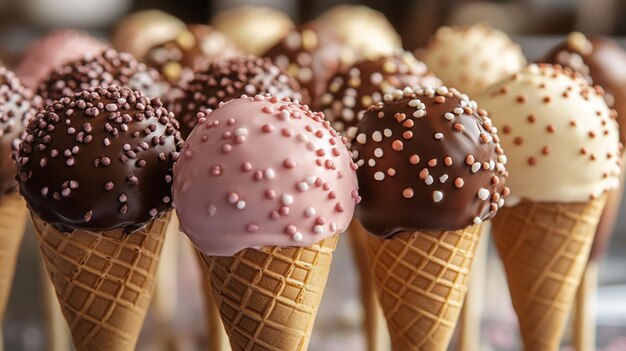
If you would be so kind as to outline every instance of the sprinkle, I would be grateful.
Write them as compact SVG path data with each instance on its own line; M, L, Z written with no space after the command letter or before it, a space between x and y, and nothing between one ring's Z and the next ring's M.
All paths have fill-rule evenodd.
M440 191L434 191L433 194L433 201L436 203L440 202L443 198L443 193Z
M414 165L418 164L420 160L419 156L415 154L413 155L409 158L410 163Z
M385 176L385 174L383 172L379 171L374 174L374 179L380 181L384 180Z
M251 223L246 225L246 231L250 233L253 233L258 231L259 230L259 226Z
M461 178L456 178L454 182L454 185L458 188L462 188L464 185L464 180Z
M438 140L442 140L444 137L443 133L435 133L434 136L434 138Z
M479 162L476 162L472 164L471 168L471 172L474 173L478 172L482 166Z
M288 194L283 194L281 198L281 203L286 206L293 204L294 200L292 195Z
M306 217L311 217L315 216L316 212L316 210L312 207L307 207L304 213Z
M474 217L473 222L473 223L477 225L482 223L482 219L478 217Z
M407 198L408 199L412 198L414 196L414 192L412 188L405 188L402 193L403 197Z
M433 177L430 175L428 175L425 180L425 183L428 185L432 185L434 181Z
M448 112L444 114L444 117L445 119L450 121L454 119L455 118L454 114L453 114L449 112Z
M236 205L237 209L241 210L245 208L246 206L246 202L242 200L241 200L239 201L238 201Z
M372 137L373 141L377 142L381 142L382 140L382 133L379 131L375 131L372 135Z
M271 168L267 168L264 172L264 177L268 179L273 179L275 177L275 173L273 169Z
M313 232L316 234L321 234L325 231L324 230L323 226L319 225L315 225L313 228Z
M360 133L356 138L357 143L361 144L365 144L366 142L367 137L366 136L364 133Z
M392 144L392 149L395 151L399 151L403 150L403 145L402 141L398 140L394 140Z
M374 151L374 156L378 158L381 158L382 157L384 153L382 149L380 148L376 148Z
M302 241L303 237L302 233L298 232L296 232L296 233L292 235L292 239L297 242L298 242Z
M385 128L387 129L384 129L383 133L385 137L390 137L392 136L392 132L391 129Z
M297 189L302 192L304 192L308 190L309 189L309 185L305 182L299 182L297 185Z
M450 166L452 165L452 158L450 156L446 156L444 159L444 164L449 167Z
M485 201L489 198L490 194L490 193L487 189L483 188L480 188L478 192L478 196L481 200Z
M449 175L445 174L439 177L440 184L441 182L442 184L446 182L448 178L448 176Z

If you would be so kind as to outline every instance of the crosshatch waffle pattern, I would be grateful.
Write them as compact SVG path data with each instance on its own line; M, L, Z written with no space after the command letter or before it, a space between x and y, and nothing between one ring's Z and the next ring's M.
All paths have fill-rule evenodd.
M536 203L525 200L513 207L503 207L493 221L493 232L495 244L504 264L513 305L519 320L522 337L526 350L558 350L570 310L573 304L580 281L585 268L598 222L606 201L606 196L584 203Z
M127 235L120 230L97 233L84 231L75 231L71 233L60 232L35 216L31 216L35 227L43 259L54 287L65 318L70 328L76 351L130 351L134 350L152 295L158 263L170 214L166 214L146 225L144 229Z
M308 247L271 247L259 249L245 249L233 256L223 257L201 255L205 272L209 274L214 298L218 307L233 350L237 351L242 350L259 351L263 350L306 351L316 315L326 283L332 259L332 255L337 243L337 234Z
M1 327L11 289L15 267L19 249L24 233L28 211L22 197L17 193L0 196L0 325Z
M459 231L429 232L403 232L390 239L381 239L372 235L368 237L368 256L374 272L374 280L389 330L393 349L397 351L412 350L446 350L456 325L467 289L472 261L482 229L482 225L475 225Z

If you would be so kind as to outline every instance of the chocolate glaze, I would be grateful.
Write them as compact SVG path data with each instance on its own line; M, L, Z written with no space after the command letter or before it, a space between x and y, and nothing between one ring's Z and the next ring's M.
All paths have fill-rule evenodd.
M47 104L67 96L71 96L76 92L99 86L106 87L114 85L141 91L150 97L164 97L171 87L155 70L139 62L127 53L120 53L113 49L108 49L92 57L87 57L56 67L48 77L39 86L37 92Z
M31 90L23 86L17 77L13 73L0 65L0 196L17 190L17 183L15 179L16 171L16 167L13 154L17 149L23 132L30 118L34 116L40 103L40 99L34 96Z
M230 41L222 34L218 32L208 25L194 24L195 25L188 25L186 29L181 31L175 38L150 48L143 58L139 58L144 61L150 66L160 71L163 76L167 78L170 82L178 82L185 73L186 70L195 71L205 68L212 62L216 60L235 56L241 53L234 43Z
M18 168L20 191L32 212L58 229L64 231L80 230L101 231L123 228L127 233L139 229L147 222L171 208L171 195L172 167L182 143L175 119L162 105L159 100L149 100L142 93L110 85L107 89L100 87L81 92L54 102L41 111L28 125L26 135L18 153Z
M342 66L342 56L346 49L342 47L337 38L328 31L323 30L316 24L307 24L289 33L279 42L262 55L271 59L277 65L299 81L303 89L306 89L311 99L312 108L316 110L318 100L325 91L330 78L339 71Z
M504 205L504 197L510 192L504 185L507 172L504 166L506 162L496 131L485 111L477 108L476 103L454 90L441 87L436 90L432 88L408 89L396 91L383 102L370 106L358 126L357 136L352 143L353 154L359 166L357 173L362 201L357 207L356 216L368 231L378 236L387 238L405 230L459 230L493 217L499 208Z
M327 118L333 122L333 127L339 132L347 132L351 127L355 127L367 107L374 103L382 101L383 95L397 89L402 89L408 86L414 88L423 85L439 86L441 81L428 71L425 65L419 61L409 52L400 51L393 55L381 57L377 59L361 61L343 72L336 75L331 79L326 92L320 99L320 110L326 114Z
M197 72L192 80L186 84L184 95L172 104L172 110L181 125L181 133L185 140L197 123L197 113L206 109L216 109L220 102L238 98L244 94L253 95L268 93L276 97L288 97L303 103L309 103L308 95L302 91L297 81L275 65L267 58L260 58L252 56L240 56L238 57L213 62L204 70Z
M566 40L555 46L542 58L537 62L548 63L555 63L570 68L579 73L590 83L601 86L605 91L605 99L610 107L615 108L618 113L617 118L619 125L625 127L620 129L620 139L623 143L626 139L626 51L621 48L618 43L612 40L598 37L587 37L580 33L571 33Z

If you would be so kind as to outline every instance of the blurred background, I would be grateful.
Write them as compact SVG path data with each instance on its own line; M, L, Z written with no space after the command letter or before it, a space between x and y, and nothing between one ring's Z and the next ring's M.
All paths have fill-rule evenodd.
M282 10L297 23L307 22L333 6L343 3L367 5L385 14L401 36L406 49L412 50L425 44L428 38L442 25L458 25L482 22L504 31L517 41L530 61L540 56L570 31L614 37L624 46L626 35L626 0L500 0L496 1L456 0L371 0L359 1L303 0L273 0L255 1L233 0L18 0L0 0L0 59L10 65L18 60L23 49L33 40L56 28L72 27L86 30L105 39L119 20L132 11L156 8L170 13L189 23L208 23L213 16L226 8L248 4L267 6ZM203 350L207 339L195 257L184 246L189 244L181 237L180 261L175 281L165 283L174 318L167 322L166 334L160 333L162 326L152 311L147 320L138 350ZM360 328L362 312L358 298L358 282L348 242L345 237L338 248L327 288L318 317L310 350L365 350L365 341ZM37 246L30 228L22 245L12 294L4 324L5 351L46 350L49 343L48 335L42 322L44 318L43 286ZM598 324L598 350L626 350L626 215L626 209L623 204L607 256L601 260L599 294L597 302ZM491 247L487 267L481 350L520 350L513 313L500 263ZM568 349L571 338L566 336L564 348Z

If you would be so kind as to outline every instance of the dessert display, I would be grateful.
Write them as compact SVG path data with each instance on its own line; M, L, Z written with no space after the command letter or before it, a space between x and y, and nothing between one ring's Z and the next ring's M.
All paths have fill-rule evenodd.
M618 187L621 161L619 134L614 112L607 107L601 88L588 85L584 79L572 71L557 65L533 64L490 88L479 97L480 106L488 111L501 131L500 140L507 152L510 175L506 182L512 192L509 203L493 221L493 236L505 269L513 306L518 316L524 347L529 350L554 350L559 348L566 324L588 257L599 219L606 201L606 193Z
M220 103L239 97L243 94L252 95L268 93L276 97L287 97L305 103L309 100L308 95L301 88L297 81L271 62L268 58L260 58L252 56L240 56L211 63L206 69L196 72L193 78L185 86L182 96L173 103L172 110L180 123L181 133L184 139L188 136L197 123L197 113L207 109L216 109Z
M385 100L369 107L358 125L352 151L359 167L357 173L362 200L357 207L355 216L369 233L368 252L378 294L387 322L394 350L446 350L450 341L467 288L472 261L483 223L494 216L503 205L508 189L504 184L507 176L506 157L489 116L465 95L452 88L442 86L399 90L385 96Z
M344 48L330 31L322 29L314 24L307 24L291 31L275 45L262 55L271 59L279 67L298 80L302 88L306 90L311 100L311 107L317 108L319 98L326 90L329 79L351 60L350 51Z
M105 87L114 86L124 87L144 92L149 98L164 97L170 86L155 70L139 62L127 53L120 53L113 49L109 48L93 56L84 58L56 67L38 87L37 92L47 104L67 96L71 96L76 92L99 86Z
M28 212L22 198L17 191L17 183L15 179L16 167L13 154L16 150L23 132L29 119L34 116L40 102L28 88L24 87L15 74L0 65L0 326L3 326L4 315L12 285L14 272L19 249L24 233Z
M241 48L244 52L255 55L260 55L274 45L290 31L295 27L291 19L283 12L266 7L258 6L241 6L228 9L219 13L212 19L211 24L215 29L228 37L237 47Z
M113 36L113 46L120 51L131 53L139 60L156 69L170 82L176 83L185 77L191 77L194 71L204 68L212 61L237 55L241 53L232 42L228 40L226 36L207 25L199 24L186 25L176 18L156 10L149 10L132 14L122 21L118 26Z
M60 303L63 314L70 328L76 350L134 350L150 300L172 201L171 189L172 168L182 142L174 118L157 99L150 100L140 92L114 86L93 88L64 97L49 104L30 121L17 155L19 188L30 211L44 262Z
M426 48L417 51L417 57L423 61L434 74L442 80L444 84L455 87L471 96L481 93L488 87L516 72L524 67L526 60L518 44L512 41L505 33L481 24L465 27L442 27L430 38Z
M221 104L214 110L206 110L198 114L198 123L189 136L174 167L173 197L181 231L189 237L201 254L206 274L209 276L213 293L233 349L306 350L338 237L349 225L358 197L354 164L342 138L321 115L287 98L277 98L268 94L236 99Z
M432 86L440 86L442 82L428 70L425 64L417 60L410 52L399 51L391 55L387 55L371 60L364 60L359 62L331 78L325 93L320 99L320 108L332 122L335 129L346 134L349 139L354 138L357 124L368 107L383 100L383 96L396 90L408 87L416 88L423 85Z
M333 33L340 41L344 46L352 51L353 57L352 62L346 61L347 65L359 60L368 59L373 59L383 55L390 55L402 48L401 38L392 25L383 14L368 7L359 5L338 5L325 12L313 21L320 27L327 29ZM348 55L344 59L349 60Z
M612 40L598 37L588 37L578 32L573 32L568 35L566 39L551 49L539 62L552 63L568 67L582 75L589 84L596 84L604 88L604 97L608 106L615 109L617 113L617 121L620 127L620 139L623 143L626 139L626 127L624 123L626 116L626 71L623 67L626 62L626 51L620 47L618 43ZM623 193L623 178L626 173L622 172L620 187L609 194L606 207L601 218L591 251L591 260L596 260L606 251L612 232L613 232Z
M108 44L92 36L85 32L68 29L60 29L52 32L30 45L15 69L15 73L22 81L25 86L33 90L35 90L42 80L46 78L55 67L80 58L96 54L107 48Z

